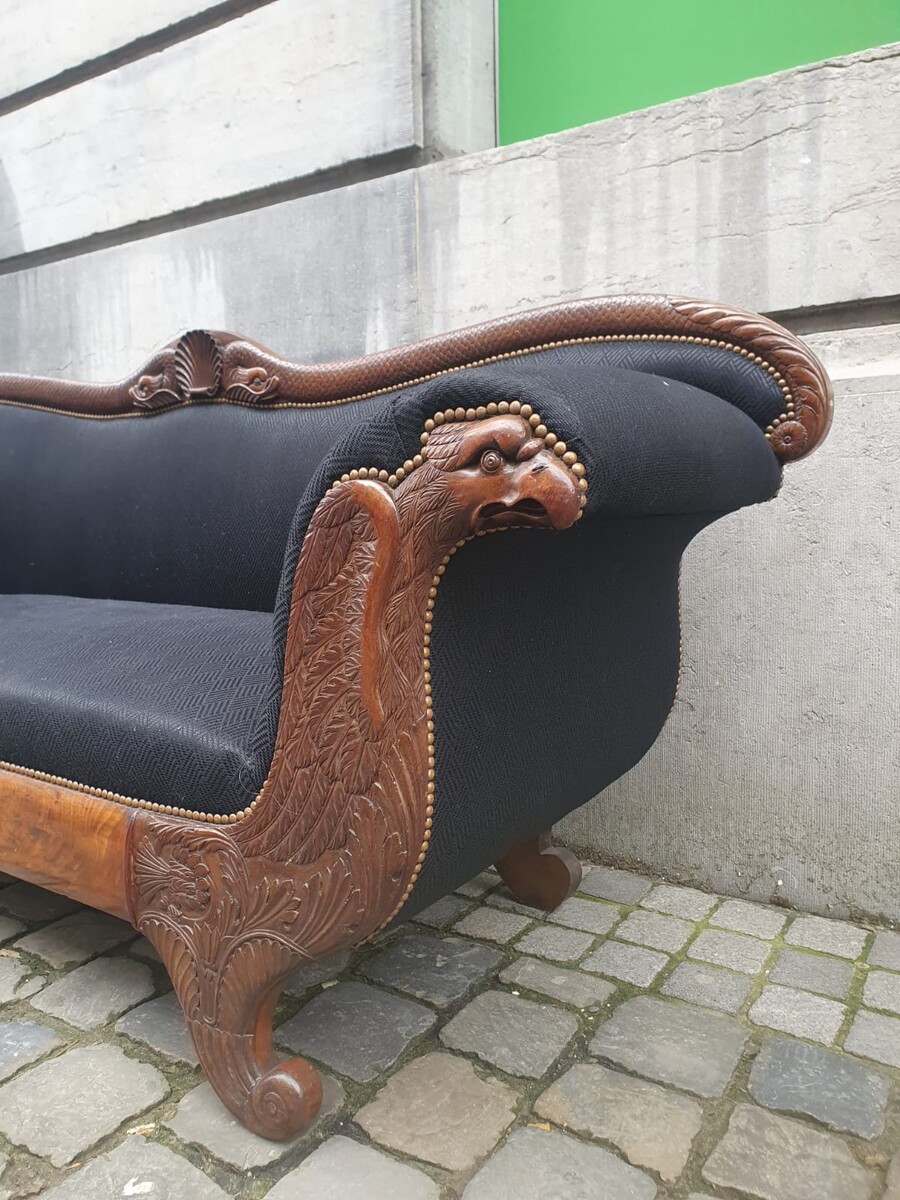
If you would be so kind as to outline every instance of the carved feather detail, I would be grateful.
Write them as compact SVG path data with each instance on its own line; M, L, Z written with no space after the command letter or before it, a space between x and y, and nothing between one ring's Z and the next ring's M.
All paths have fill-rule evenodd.
M482 428L441 429L415 469L394 490L370 477L341 480L321 499L305 534L294 576L278 727L273 758L260 801L246 817L222 829L141 810L133 817L131 854L134 921L159 950L171 973L205 1069L223 1100L256 1131L288 1137L316 1110L316 1075L300 1059L280 1064L260 1030L272 1014L266 1007L289 968L367 939L399 910L420 868L431 826L434 763L426 647L436 574L479 518L482 507L504 509L494 496L531 496L556 497L571 523L578 510L577 480L549 450L540 463L515 455L534 438L524 418L500 418ZM494 447L495 436L507 443L506 476L467 468L474 444ZM192 335L192 362L206 362L193 381L208 379L212 358L203 336Z

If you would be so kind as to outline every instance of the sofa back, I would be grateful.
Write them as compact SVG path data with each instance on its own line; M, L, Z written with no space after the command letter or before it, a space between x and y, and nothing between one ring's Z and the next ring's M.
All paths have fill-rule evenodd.
M479 404L492 388L530 399L566 437L590 471L589 508L615 515L694 511L717 495L718 454L695 444L675 449L688 434L666 379L690 383L697 401L678 393L690 409L739 408L762 431L784 408L782 378L760 358L724 341L684 334L594 334L593 330L658 323L662 329L695 328L675 304L641 301L591 301L480 326L412 347L310 369L289 363L233 335L193 331L162 351L139 372L118 384L92 385L10 376L0 377L0 592L39 593L273 611L293 516L311 479L321 496L323 462L339 472L373 464L393 470L417 448L423 420L449 404ZM747 503L740 478L716 504ZM662 478L656 444L662 438L669 476ZM754 455L737 457L746 466L765 447L753 432ZM647 422L647 435L635 437L634 421ZM378 445L395 447L381 464ZM774 456L765 453L768 475L776 471ZM580 336L553 341L557 329ZM639 404L623 399L637 388Z
M260 410L234 405L190 405L147 417L95 419L0 404L0 592L44 593L267 611L273 610L291 519L311 475L348 428L383 404L381 397L344 406L303 409Z

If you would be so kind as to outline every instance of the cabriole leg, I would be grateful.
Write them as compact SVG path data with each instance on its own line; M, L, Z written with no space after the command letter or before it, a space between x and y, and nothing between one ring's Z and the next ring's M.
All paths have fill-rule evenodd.
M263 997L253 991L242 996L220 997L223 1008L231 1010L230 1024L238 1024L236 1029L194 1021L187 1021L201 1065L218 1097L252 1132L269 1139L286 1140L302 1132L316 1117L322 1103L322 1085L317 1070L303 1058L295 1057L280 1062L272 1047L272 1016L280 989L278 985Z
M305 1129L320 1110L322 1082L314 1068L301 1057L280 1061L272 1046L272 1015L285 977L311 957L296 933L305 906L295 881L266 860L245 859L227 831L139 813L133 821L130 848L132 921L160 954L182 1007L201 1065L218 1097L253 1133L275 1140L287 1140Z
M544 832L525 841L496 862L496 868L505 884L520 903L550 911L557 907L577 889L582 877L581 864L573 853L565 848L552 846L550 832Z

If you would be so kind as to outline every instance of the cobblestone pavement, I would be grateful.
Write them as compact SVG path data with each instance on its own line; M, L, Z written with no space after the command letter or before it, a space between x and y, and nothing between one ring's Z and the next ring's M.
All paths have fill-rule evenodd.
M48 1200L211 1200L226 1196L253 1200L579 1200L900 1200L900 934L714 896L604 867L587 869L580 894L548 916L515 904L490 872L379 941L294 975L277 1011L277 1043L316 1060L326 1077L324 1110L313 1130L287 1146L256 1139L225 1113L202 1078L166 975L151 948L129 926L25 884L0 879L0 1200L40 1194Z

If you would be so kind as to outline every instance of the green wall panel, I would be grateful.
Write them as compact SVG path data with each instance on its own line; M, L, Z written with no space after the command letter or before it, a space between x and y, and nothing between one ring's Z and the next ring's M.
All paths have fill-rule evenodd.
M500 142L504 144L575 126L787 68L900 40L900 0L758 0L730 9L716 0L498 0L499 94L498 98Z

